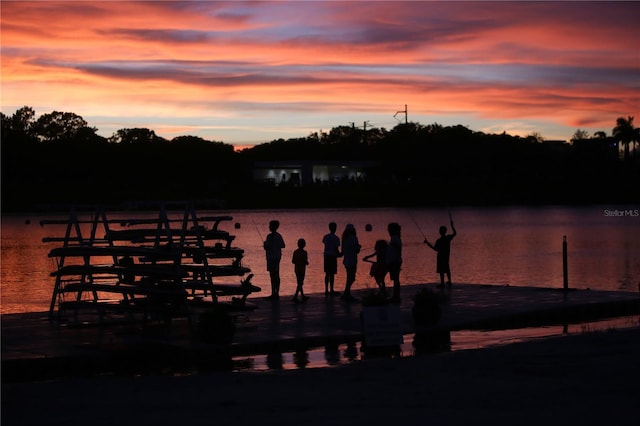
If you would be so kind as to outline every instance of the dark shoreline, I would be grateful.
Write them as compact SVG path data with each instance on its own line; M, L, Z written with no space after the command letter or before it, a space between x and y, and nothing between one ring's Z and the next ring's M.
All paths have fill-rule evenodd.
M104 374L129 375L141 372L146 374L164 371L189 372L194 368L206 371L230 371L232 356L291 352L325 346L362 341L363 333L360 315L362 304L350 305L314 293L309 302L302 307L284 301L276 302L260 297L252 299L258 308L240 317L232 344L222 344L203 341L190 332L186 318L176 318L171 324L124 321L128 316L115 315L97 323L94 312L88 311L52 320L47 312L2 315L2 382L53 380L61 377L96 376ZM423 327L416 324L411 314L413 304L409 298L399 305L401 334L440 339L446 335L449 342L451 331L476 330L504 330L579 323L640 314L640 296L636 293L495 285L461 284L446 292L447 299L442 305L442 316L436 325ZM404 286L405 294L413 294L431 284ZM447 344L437 343L438 351L448 351ZM366 289L354 290L355 297L362 297Z
M354 209L417 209L466 208L488 209L495 208L528 208L532 209L557 208L597 208L613 210L632 210L640 206L640 199L609 200L595 201L584 200L580 202L549 202L529 203L507 202L481 203L467 203L463 202L451 203L438 202L430 203L371 203L367 202L337 203L293 203L285 201L281 203L274 201L270 203L250 205L235 206L223 200L167 200L104 203L95 203L91 202L81 203L31 204L17 206L11 209L1 208L0 215L12 216L29 215L64 214L73 209L77 211L92 211L99 207L107 210L120 211L156 211L158 206L165 204L169 206L175 206L175 210L182 210L188 203L198 210L223 211L298 210L323 209L345 210Z
M586 425L637 425L640 370L640 327L549 338L484 349L475 349L425 356L391 359L374 359L333 368L287 370L250 373L228 373L212 372L182 376L156 375L132 377L107 376L26 383L3 384L2 401L2 422L8 426L50 424L74 425L127 423L167 425L188 419L191 424L209 424L213 421L222 424L277 424L294 423L303 417L305 425L325 425L335 421L359 424L409 423L421 419L437 424L466 425L478 422L499 425L581 424Z

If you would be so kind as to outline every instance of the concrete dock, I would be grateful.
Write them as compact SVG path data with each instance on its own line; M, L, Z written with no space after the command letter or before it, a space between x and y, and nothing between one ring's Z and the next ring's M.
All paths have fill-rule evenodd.
M64 323L50 320L47 312L3 315L1 319L2 335L2 382L24 381L91 374L137 374L140 370L157 371L195 367L214 370L228 368L232 356L292 351L362 340L361 303L346 303L337 296L310 294L310 299L304 303L293 303L290 296L282 296L278 302L255 296L249 299L258 309L241 313L236 320L236 332L231 345L211 344L192 338L186 320L174 319L169 327L159 324L108 323L104 325ZM450 289L436 289L435 284L403 286L400 307L400 324L403 335L417 332L410 310L413 306L412 296L424 287L432 289L442 298L442 317L434 329L441 331L513 329L529 326L554 325L640 314L640 293L585 290L569 290L499 285L456 284ZM354 295L361 298L364 290L354 290Z

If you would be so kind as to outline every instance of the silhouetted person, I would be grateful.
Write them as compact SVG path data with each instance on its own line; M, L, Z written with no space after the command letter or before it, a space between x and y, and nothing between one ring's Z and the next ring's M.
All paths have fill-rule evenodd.
M329 233L324 236L322 241L324 245L324 250L323 255L324 261L325 283L325 296L331 294L335 295L340 293L334 290L335 276L337 273L337 260L340 255L340 238L336 235L337 225L334 221L329 224Z
M386 240L377 240L374 247L374 253L368 255L363 258L363 261L367 261L372 263L370 271L370 274L374 279L384 297L386 294L385 278L387 273L386 256L388 244ZM369 259L376 257L374 261Z
M353 224L348 224L343 231L341 245L342 243L343 264L346 271L346 281L345 288L342 299L348 302L352 302L356 300L351 294L351 287L355 281L356 277L358 256L361 248L357 237L355 228Z
M400 272L402 264L402 253L401 226L396 222L388 224L388 231L390 238L386 255L386 263L390 278L393 283L393 292L391 300L394 303L400 303Z
M437 252L437 270L436 272L440 274L440 281L439 288L444 288L445 284L445 274L447 277L447 286L452 286L449 260L450 258L450 246L452 240L457 234L453 221L452 219L450 223L451 224L452 234L447 235L447 227L442 225L439 229L440 237L433 246L425 237L424 243Z
M300 301L304 302L310 298L304 295L303 287L306 271L306 266L309 264L308 259L308 253L304 248L306 245L306 241L302 238L297 241L297 247L292 256L292 263L294 264L294 268L297 284L296 290L293 299L294 302L298 302L298 294L300 294Z
M285 248L285 243L281 235L277 231L280 224L276 219L269 222L269 228L270 232L267 236L263 245L265 250L267 269L269 271L271 284L271 292L270 299L279 299L280 279L280 263L282 255L282 249Z

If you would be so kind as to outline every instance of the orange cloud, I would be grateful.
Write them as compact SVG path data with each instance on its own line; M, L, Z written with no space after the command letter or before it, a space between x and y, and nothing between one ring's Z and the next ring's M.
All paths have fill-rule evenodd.
M640 34L635 21L640 7L638 3L507 2L137 2L5 2L1 5L3 113L26 104L41 109L71 110L84 116L109 117L109 123L138 121L164 127L169 134L179 131L209 132L217 128L216 140L235 137L245 129L253 135L260 133L254 118L268 115L272 127L262 127L266 135L278 128L295 130L295 122L313 123L315 118L350 121L348 114L365 113L389 126L395 124L387 116L408 103L416 120L472 118L485 126L506 120L531 121L552 127L612 123L617 116L636 115L639 111L639 58L636 44ZM184 122L207 117L222 121L200 127ZM345 124L322 121L316 127Z

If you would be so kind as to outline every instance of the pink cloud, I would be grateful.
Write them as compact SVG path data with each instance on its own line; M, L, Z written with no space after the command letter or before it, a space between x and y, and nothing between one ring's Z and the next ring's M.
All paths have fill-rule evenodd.
M496 2L140 2L2 2L2 85L4 105L45 105L59 109L72 108L114 116L123 111L158 116L200 116L211 112L212 105L219 105L220 112L235 104L261 111L263 105L279 105L287 113L280 119L284 123L305 105L305 111L383 111L409 102L414 112L429 115L470 114L487 119L542 119L571 125L613 120L619 115L638 115L640 78L637 42L640 34L636 21L640 7L639 3Z

